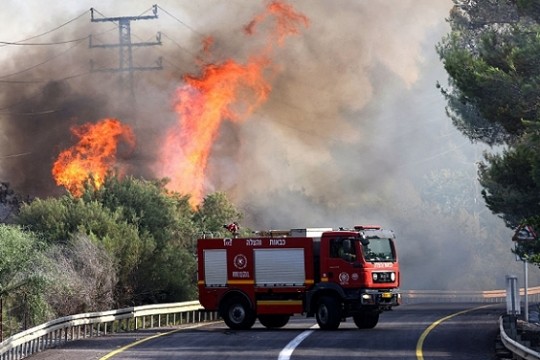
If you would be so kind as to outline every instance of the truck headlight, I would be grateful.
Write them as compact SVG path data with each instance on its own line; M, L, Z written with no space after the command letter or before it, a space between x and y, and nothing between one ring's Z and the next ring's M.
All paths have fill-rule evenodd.
M377 281L378 279L378 274L376 273L372 273L372 277L373 281Z
M396 279L396 274L395 272L391 272L390 277L390 278L393 283Z

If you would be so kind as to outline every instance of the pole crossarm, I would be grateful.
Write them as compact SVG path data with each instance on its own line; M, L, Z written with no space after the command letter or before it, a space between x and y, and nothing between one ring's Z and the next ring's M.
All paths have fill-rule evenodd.
M114 17L98 18L94 18L94 13L95 9L93 8L90 9L91 13L91 21L94 22L115 22L128 21L145 20L156 19L158 18L157 11L157 5L153 5L152 7L153 15L130 16Z
M163 69L162 62L162 58L159 58L157 62L158 66L152 66L144 67L140 66L136 67L120 69L118 68L95 68L93 62L91 62L91 72L128 72L133 70L134 71L148 71L161 70Z
M150 42L144 42L134 43L131 39L131 22L138 20L150 20L158 18L157 11L157 5L152 6L153 15L111 17L95 18L94 13L95 9L91 8L91 22L113 22L118 23L119 34L119 39L118 43L112 44L93 44L91 35L89 38L89 48L100 48L109 49L113 48L118 49L118 68L109 68L95 69L91 60L91 72L116 72L122 74L122 84L126 80L129 87L130 94L134 97L134 71L150 71L163 69L161 57L157 60L158 66L134 66L133 51L133 47L146 47L158 45L162 45L160 32L157 32L156 41Z
M94 44L92 41L92 35L90 35L89 38L89 48L116 48L121 47L126 45L122 43L112 44ZM157 41L153 42L145 42L131 43L130 45L133 47L144 47L149 46L162 45L161 38L161 33L158 33L156 36Z

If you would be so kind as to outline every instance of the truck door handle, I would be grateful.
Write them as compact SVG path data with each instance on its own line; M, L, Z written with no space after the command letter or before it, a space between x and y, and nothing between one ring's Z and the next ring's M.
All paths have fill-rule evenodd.
M340 267L338 266L329 266L330 269L337 269Z

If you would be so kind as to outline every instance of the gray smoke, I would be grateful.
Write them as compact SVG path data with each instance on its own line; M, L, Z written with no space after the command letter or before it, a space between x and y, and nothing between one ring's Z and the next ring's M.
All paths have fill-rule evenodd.
M502 288L505 272L520 272L509 250L511 233L483 207L476 184L475 162L481 159L481 148L466 141L452 126L444 111L444 100L435 87L436 81L445 82L446 76L433 47L448 30L445 20L452 5L452 1L408 0L376 2L365 0L296 0L289 3L310 19L310 26L274 52L274 69L269 100L241 125L224 122L209 164L208 191L226 191L246 215L242 225L255 229L303 227L334 227L373 223L395 230L398 236L404 288ZM3 138L0 147L0 178L20 193L42 197L64 193L54 184L50 169L59 152L74 144L69 127L107 117L117 118L133 127L137 137L137 151L120 161L130 166L130 173L149 178L164 132L177 121L171 106L173 90L182 84L183 74L197 74L204 36L213 36L214 44L210 60L218 62L231 58L241 62L267 40L262 36L246 37L241 28L264 9L265 1L244 0L183 2L168 0L159 2L158 20L132 22L132 42L153 41L158 30L162 32L163 46L134 49L135 66L153 66L157 57L163 57L164 70L134 73L135 97L130 98L128 78L117 73L89 73L91 58L96 68L118 67L118 52L110 49L89 49L86 42L54 46L1 46L2 62L0 112ZM134 16L148 10L152 4L139 1L99 1L68 7L60 2L44 5L35 0L22 3L8 2L2 17L11 12L35 26L22 31L23 20L2 19L6 29L4 41L14 41L51 29L93 7L105 16ZM33 42L60 42L93 34L94 43L118 43L118 30L115 23L91 23L89 14ZM433 194L429 177L443 181L443 189ZM465 175L459 179L441 176L449 169Z

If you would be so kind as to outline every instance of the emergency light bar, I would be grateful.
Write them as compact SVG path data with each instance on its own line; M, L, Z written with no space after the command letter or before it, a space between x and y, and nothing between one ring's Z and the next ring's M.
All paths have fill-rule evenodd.
M375 225L358 225L353 227L355 228L353 229L358 230L380 230L381 228L381 226Z

